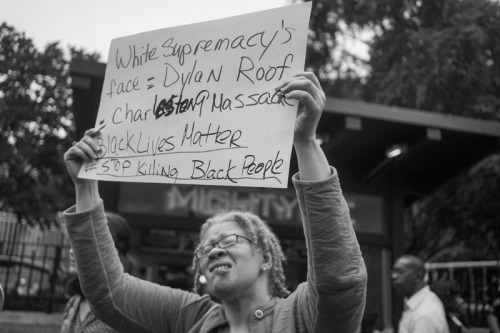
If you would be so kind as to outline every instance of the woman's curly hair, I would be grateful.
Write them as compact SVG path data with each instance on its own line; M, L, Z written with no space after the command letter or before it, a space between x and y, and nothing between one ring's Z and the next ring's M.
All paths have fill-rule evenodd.
M253 213L236 211L231 211L217 214L210 218L202 225L198 241L195 252L200 248L202 241L205 237L208 229L215 224L227 221L234 221L245 230L247 237L253 240L256 245L265 253L269 253L272 261L272 265L270 269L271 285L271 294L275 297L285 297L290 294L285 285L286 284L283 266L285 259L281 246L276 236L265 222ZM199 260L194 254L192 266L194 274L194 292L201 294L202 286L199 280L201 274L199 266Z

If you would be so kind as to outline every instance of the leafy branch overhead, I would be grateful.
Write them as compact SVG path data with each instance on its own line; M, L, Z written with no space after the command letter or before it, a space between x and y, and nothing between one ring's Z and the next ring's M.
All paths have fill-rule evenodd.
M479 0L385 0L341 1L316 0L311 21L311 36L308 53L308 66L319 73L331 95L361 99L382 104L395 105L429 111L500 121L500 14L500 5L499 1ZM373 37L369 42L369 59L363 62L348 50L339 52L339 42L348 33L360 39L361 31L370 32ZM368 74L363 79L352 75L354 67L364 65Z

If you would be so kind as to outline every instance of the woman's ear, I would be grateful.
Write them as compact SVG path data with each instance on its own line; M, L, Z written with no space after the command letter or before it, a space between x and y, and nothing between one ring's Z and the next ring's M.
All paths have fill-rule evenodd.
M271 269L272 265L272 257L270 253L269 252L265 252L263 255L263 261L261 265L261 270L266 271Z

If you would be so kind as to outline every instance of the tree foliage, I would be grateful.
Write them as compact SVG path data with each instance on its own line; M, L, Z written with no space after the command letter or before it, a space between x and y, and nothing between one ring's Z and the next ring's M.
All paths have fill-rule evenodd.
M436 112L466 116L490 120L500 120L500 32L500 5L498 1L482 0L335 0L315 0L311 24L311 36L308 53L308 66L315 69L333 94L342 97L351 97L353 93L343 88L347 81L347 87L356 91L354 95L365 100L383 104L394 105ZM350 50L339 50L339 35L355 33L361 29L370 30L375 34L370 46L369 74L366 78L366 84L361 80L358 86L352 86L354 72L349 64L364 65ZM326 77L335 77L335 81L329 82Z
M410 222L406 239L409 252L418 254L422 257L434 261L473 260L499 260L500 252L498 241L500 237L500 153L491 156L480 162L461 176L453 179L431 195L413 205L407 212L407 217Z
M352 49L346 46L343 41L350 39L359 39L363 31L376 31L388 17L394 16L393 12L397 12L401 1L389 0L366 0L362 1L342 0L314 0L311 18L306 65L308 69L316 72L322 82L324 90L331 96L359 99L363 98L364 79L355 68L369 68L369 62L363 59Z
M75 130L71 106L72 101L69 72L69 61L65 59L64 51L57 42L47 45L44 51L40 53L30 39L7 24L3 22L0 28L0 210L16 213L20 219L32 223L48 223L54 220L55 214L69 206L73 197L73 185L67 174L63 161L63 154L72 143ZM70 49L73 56L81 56L85 54L84 50ZM94 54L90 58L97 59Z
M461 115L490 120L500 120L500 52L500 3L486 0L420 0L408 1L405 7L401 8L394 19L383 22L381 34L377 34L372 46L370 63L372 70L365 89L366 100L443 113Z

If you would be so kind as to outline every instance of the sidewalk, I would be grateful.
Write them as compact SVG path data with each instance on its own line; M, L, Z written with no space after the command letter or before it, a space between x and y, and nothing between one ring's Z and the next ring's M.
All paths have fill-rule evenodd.
M27 311L0 311L0 329L1 333L59 333L61 328L62 319L63 313L58 313L29 312Z

